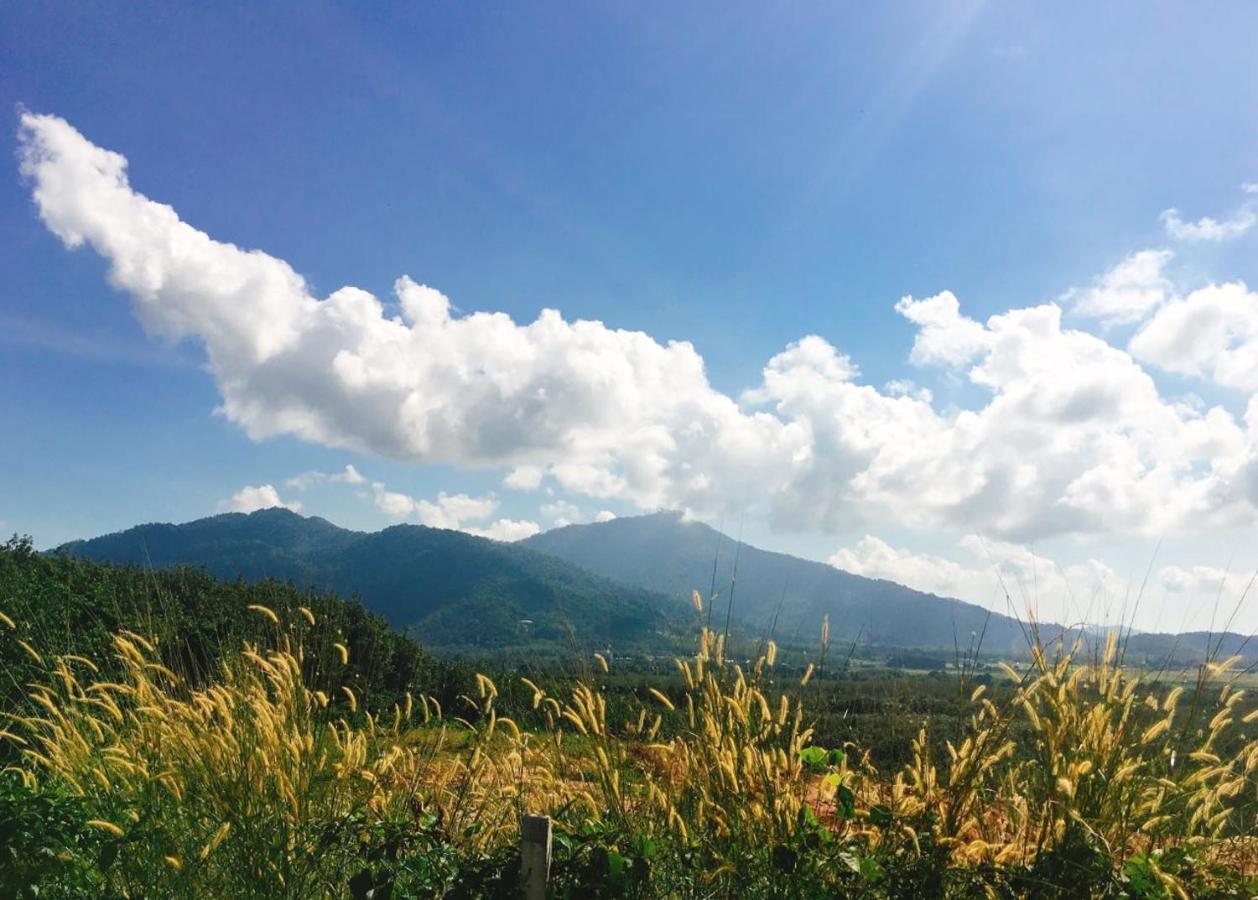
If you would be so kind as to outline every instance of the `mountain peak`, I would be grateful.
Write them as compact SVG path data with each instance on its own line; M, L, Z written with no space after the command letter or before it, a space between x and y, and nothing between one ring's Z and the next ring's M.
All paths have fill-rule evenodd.
M604 523L570 526L531 537L521 543L614 579L683 599L696 590L722 611L733 598L733 617L757 633L774 627L778 636L787 640L808 640L828 615L834 637L890 646L952 648L956 634L968 637L971 631L986 633L990 649L1004 651L1023 641L1023 630L1016 621L973 604L921 592L895 583L847 573L828 564L764 550L739 542L704 523L670 510L641 516L619 518ZM737 580L734 571L735 555L738 559Z

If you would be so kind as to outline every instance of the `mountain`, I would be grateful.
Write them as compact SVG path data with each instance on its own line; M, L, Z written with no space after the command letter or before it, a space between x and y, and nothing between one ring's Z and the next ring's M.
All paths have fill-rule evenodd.
M325 520L275 508L248 514L224 514L179 525L153 524L62 546L58 551L86 559L160 569L183 564L202 567L217 577L255 582L269 577L361 599L367 606L429 647L476 653L526 646L532 651L570 646L660 650L677 646L679 623L691 623L690 592L709 593L717 560L713 627L723 627L736 548L732 538L673 513L621 518L604 523L566 526L511 545L442 529L402 524L372 534L343 529ZM1018 621L968 603L841 571L832 566L743 545L739 555L733 621L754 636L765 633L776 614L775 636L785 644L815 646L822 617L829 614L835 650L852 639L874 648L919 648L952 653L955 641L965 647L973 634L982 634L985 653L1025 653L1027 639ZM1136 634L1127 639L1128 659L1153 666L1256 651L1244 636ZM1104 633L1082 633L1084 641L1104 641ZM1061 632L1050 624L1041 631L1049 640Z
M892 582L855 575L825 564L744 545L738 550L737 576L734 592L734 618L759 633L768 626L781 602L776 628L779 639L794 643L816 641L823 615L829 614L832 641L852 641L888 647L954 648L954 640L965 649L973 633L983 635L983 650L998 653L1027 647L1023 627L1015 620L969 603L917 591ZM520 543L618 581L684 600L697 588L704 596L710 591L715 560L717 592L713 622L724 624L737 542L704 524L669 511L652 515L619 518L603 523L568 526L531 537Z
M1251 636L1235 633L1188 632L1179 634L1159 633L1136 633L1129 638L1126 645L1126 655L1129 660L1141 660L1153 666L1161 666L1165 660L1188 662L1207 660L1222 660L1234 656L1241 656L1252 662L1258 658L1258 643Z
M716 561L714 623L723 625L736 553L738 558L733 617L755 633L762 633L777 613L777 639L788 642L815 642L822 616L830 615L832 641L856 641L891 648L927 648L953 651L955 641L965 648L972 633L983 635L982 649L987 653L1026 652L1027 636L1018 620L961 601L918 591L895 583L856 575L822 563L742 545L706 525L672 512L616 519L603 523L568 526L531 537L522 544L616 580L684 600L696 588L705 596L711 589ZM1156 667L1240 654L1258 657L1258 644L1239 634L1124 634L1127 660ZM1092 649L1105 641L1107 631L1091 627L1068 633ZM1062 635L1062 627L1045 622L1041 627L1041 637L1048 642Z
M603 646L613 642L617 648L657 646L671 634L672 621L686 609L648 589L617 583L518 544L506 544L454 531L404 524L373 533L346 530L322 519L274 508L247 514L229 513L178 525L151 523L97 538L67 543L55 551L86 559L160 569L181 564L203 567L216 577L252 581L273 578L361 599L364 604L430 647L485 650L529 644Z

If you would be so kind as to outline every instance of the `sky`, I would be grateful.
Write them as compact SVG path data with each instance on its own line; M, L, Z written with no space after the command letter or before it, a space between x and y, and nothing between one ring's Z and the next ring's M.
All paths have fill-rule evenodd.
M1061 622L1133 620L1140 629L1258 628L1258 603L1246 594L1258 550L1258 140L1257 8L1224 2L1207 17L1174 3L521 4L500 5L7 4L0 9L0 140L7 144L0 194L0 524L46 547L135 525L282 505L364 531L410 521L511 540L564 524L676 508L757 544L1006 611L1009 604Z

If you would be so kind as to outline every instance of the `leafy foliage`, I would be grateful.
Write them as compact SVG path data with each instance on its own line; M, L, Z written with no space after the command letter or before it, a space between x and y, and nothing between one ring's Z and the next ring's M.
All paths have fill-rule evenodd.
M16 622L15 639L0 641L0 696L7 708L22 702L28 684L39 677L44 668L16 639L46 656L73 653L110 665L113 637L122 630L134 630L154 640L161 649L161 661L194 684L203 684L218 676L221 667L246 641L275 640L276 628L249 610L250 604L262 604L278 612L289 628L300 627L303 606L322 624L307 639L307 675L313 687L328 690L346 684L358 691L365 703L388 702L418 683L440 698L453 700L466 682L469 670L438 660L362 605L279 582L219 581L201 569L181 567L155 571L94 563L63 555L35 554L28 541L15 538L0 547L0 608ZM345 644L349 663L340 666L335 643Z

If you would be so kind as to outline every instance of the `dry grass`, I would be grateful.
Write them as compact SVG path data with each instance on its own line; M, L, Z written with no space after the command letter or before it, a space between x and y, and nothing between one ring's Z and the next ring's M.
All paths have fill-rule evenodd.
M245 882L278 885L295 897L325 893L336 876L328 835L343 824L429 817L452 848L489 853L513 846L521 812L550 813L568 831L592 822L622 835L652 835L680 848L703 848L709 869L694 876L713 883L738 876L731 849L790 846L815 818L837 839L895 861L941 852L947 865L964 868L984 863L1027 867L1081 833L1117 866L1142 853L1168 893L1188 897L1188 885L1158 866L1159 852L1182 846L1239 871L1254 871L1257 741L1244 735L1258 717L1236 682L1233 659L1204 667L1190 692L1158 693L1121 665L1113 638L1099 660L1081 661L1061 646L1052 658L1040 647L1022 672L1006 666L1012 689L997 704L974 688L968 728L941 759L932 759L925 727L914 744L914 762L902 771L885 775L854 754L827 758L823 772L809 771L802 753L812 739L799 690L771 693L764 684L776 652L771 642L748 672L726 659L723 638L703 629L695 656L677 662L683 688L673 698L654 690L635 721L613 730L601 692L581 682L553 697L525 679L545 728L527 732L497 711L497 686L483 674L465 700L475 721L456 718L419 693L380 717L359 709L352 690L332 698L303 684L304 650L279 638L272 649L247 646L208 689L192 690L158 661L157 647L138 633L118 634L113 648L126 676L110 683L94 680L95 662L69 655L43 660L48 678L30 688L31 711L11 716L2 736L19 748L25 785L70 792L90 811L93 828L115 836L144 835L128 847L134 858L112 888L120 893L197 891L229 894ZM125 871L145 873L139 885ZM675 725L665 740L664 717Z

